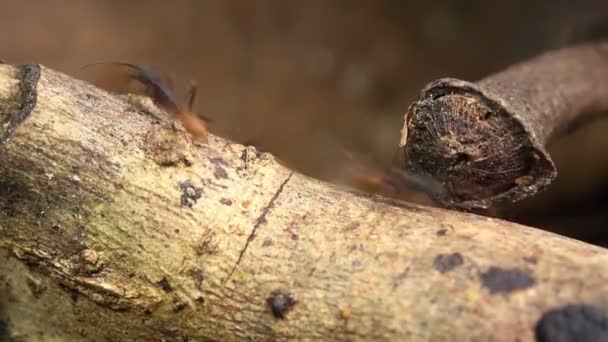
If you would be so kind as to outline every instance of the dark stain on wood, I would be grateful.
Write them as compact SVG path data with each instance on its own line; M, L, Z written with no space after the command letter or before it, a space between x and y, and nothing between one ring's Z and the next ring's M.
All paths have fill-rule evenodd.
M443 228L444 229L438 229L440 230L436 231L436 235L439 236L445 236L447 233L447 229Z
M201 198L203 193L203 189L194 185L191 181L188 180L179 184L180 189L182 194L181 195L180 202L182 207L187 207L192 208L197 201Z
M481 274L480 278L483 286L489 290L491 294L507 294L516 290L523 290L534 286L536 282L533 276L528 271L515 268L509 269L493 266Z
M222 198L218 201L222 204L227 206L231 206L233 204L232 200L226 198Z
M596 308L592 306L584 304L572 304L561 307L552 309L543 314L535 326L535 340L538 342L566 342L570 341L591 342L608 341L608 318Z
M213 174L216 179L227 179L228 177L228 175L225 169L219 165L216 164L215 167Z
M4 320L0 319L0 341L10 341L14 340L12 339L10 330L8 326L8 323Z
M155 284L165 292L168 293L173 291L173 289L166 277L164 277Z
M2 208L6 213L9 217L13 217L17 214L19 203L27 197L28 190L23 187L14 181L10 180L2 180L0 183L0 198L6 199L4 204L3 204Z
M297 303L297 301L292 293L282 289L275 289L270 295L267 299L267 303L269 306L274 317L281 319L285 318L287 313L290 312Z
M174 304L173 311L176 313L178 313L182 311L188 307L187 303L185 303L176 299L174 300Z
M227 162L223 159L219 157L214 157L209 159L209 162L215 165L222 165L226 166L227 164Z
M461 253L456 252L449 254L440 254L435 257L433 264L435 269L441 273L445 273L450 271L463 264L464 259Z

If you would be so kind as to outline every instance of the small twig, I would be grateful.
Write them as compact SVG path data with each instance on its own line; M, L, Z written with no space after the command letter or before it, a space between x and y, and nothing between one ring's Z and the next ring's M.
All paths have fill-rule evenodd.
M548 144L586 115L608 110L608 42L582 44L549 52L510 67L475 83L449 78L434 81L423 90L419 98L409 109L403 131L402 143L410 171L432 176L445 185L445 191L435 199L442 205L464 209L486 208L503 201L516 201L535 194L550 184L557 174L554 164L546 149Z

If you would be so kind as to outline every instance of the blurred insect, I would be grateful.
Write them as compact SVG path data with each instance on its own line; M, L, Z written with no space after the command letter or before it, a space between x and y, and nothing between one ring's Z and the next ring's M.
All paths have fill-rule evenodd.
M342 148L343 155L346 156L346 160L342 162L338 171L338 175L345 183L363 191L373 193L379 194L390 197L417 201L420 194L424 194L428 199L433 200L443 192L444 188L442 184L431 177L412 173L405 170L399 166L399 161L394 157L390 167L383 170L381 168L372 166L364 160L362 156L354 153L350 150ZM394 156L402 155L400 147Z
M174 87L172 77L149 66L118 62L101 62L83 66L84 69L95 68L96 76L93 83L102 88L113 92L139 94L147 96L159 107L172 114L183 123L184 128L196 138L207 139L207 127L205 121L210 122L208 118L200 117L193 113L192 109L196 97L197 87L195 83L191 83L186 96L185 109L180 107L174 95ZM338 169L335 181L349 185L366 192L381 194L386 196L410 199L417 193L423 193L432 198L444 190L439 183L427 177L410 173L397 166L393 166L387 170L381 170L366 163L362 157L345 148L341 148L344 160L336 165ZM255 145L258 149L261 144L250 141L247 145Z
M83 66L82 69L94 69L95 75L93 82L96 86L112 92L137 94L149 97L160 108L171 114L180 121L185 129L196 139L206 142L208 133L206 121L210 120L193 113L193 107L197 92L197 84L192 80L187 90L185 106L180 106L174 94L174 83L171 77L149 66L118 62L100 62Z

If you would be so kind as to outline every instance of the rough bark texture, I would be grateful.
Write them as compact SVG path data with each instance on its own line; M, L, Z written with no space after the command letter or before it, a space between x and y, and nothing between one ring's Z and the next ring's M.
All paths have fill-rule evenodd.
M300 175L281 166L272 156L211 136L208 145L197 146L168 120L156 119L144 102L114 96L46 68L0 65L0 259L0 337L27 341L71 341L136 340L157 341L326 339L331 340L416 340L533 341L536 324L548 312L539 331L548 335L578 324L588 316L576 312L604 313L608 306L608 252L600 248L503 221L467 214L418 206L350 192ZM565 304L593 304L596 309L574 310L564 324L552 324ZM602 326L592 321L589 326L601 335Z

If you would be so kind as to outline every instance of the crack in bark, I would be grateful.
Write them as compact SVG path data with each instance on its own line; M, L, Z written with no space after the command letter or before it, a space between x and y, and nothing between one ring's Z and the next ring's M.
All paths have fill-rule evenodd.
M239 265L247 249L251 242L254 238L257 230L262 224L266 222L266 217L270 211L274 206L274 204L280 195L283 191L286 185L293 176L294 172L290 172L289 174L279 187L273 196L265 207L263 208L261 213L256 220L253 228L246 241L244 246L241 250L238 258L236 262L233 266L229 274L223 283L226 284L229 280Z

